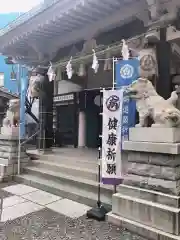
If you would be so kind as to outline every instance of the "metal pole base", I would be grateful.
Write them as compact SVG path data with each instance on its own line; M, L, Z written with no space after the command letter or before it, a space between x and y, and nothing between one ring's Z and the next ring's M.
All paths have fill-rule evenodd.
M106 215L107 213L111 211L111 209L105 208L102 204L99 208L98 206L94 208L93 208L88 211L87 212L86 214L87 218L92 219L99 221L105 221Z

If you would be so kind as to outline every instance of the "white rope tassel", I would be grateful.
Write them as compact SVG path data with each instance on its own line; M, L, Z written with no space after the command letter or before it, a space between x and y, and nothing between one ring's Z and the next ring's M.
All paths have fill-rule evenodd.
M47 73L49 80L49 82L51 82L55 80L56 76L55 72L54 71L51 63L50 62L50 66Z
M72 63L71 65L72 58L73 57L71 57L66 66L66 70L68 78L69 79L71 79L73 74Z
M129 60L129 50L128 45L127 45L125 40L123 38L122 43L122 48L121 52L122 54L123 60Z
M92 50L93 52L93 61L92 68L96 74L98 72L99 66L98 60L94 49Z

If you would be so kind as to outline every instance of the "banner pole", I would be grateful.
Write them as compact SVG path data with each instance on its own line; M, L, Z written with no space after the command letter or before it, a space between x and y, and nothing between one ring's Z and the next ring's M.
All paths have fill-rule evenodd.
M114 64L115 60L114 62L114 56L113 58L113 89L112 87L113 91L115 87L115 68Z
M20 163L21 157L21 123L19 123L19 132L18 136L19 134L18 145L18 175L20 175L21 165L21 161Z
M115 88L115 59L113 56L113 86L112 90L116 89ZM117 192L117 188L116 190L117 186L115 184L114 186L114 192L115 194Z
M21 171L21 162L20 164L21 156L21 118L20 116L19 125L19 132L18 137L19 135L18 144L18 175L20 175ZM21 90L21 86L22 82L21 84L21 78L19 74L19 87L18 92L19 90L20 103L20 107L19 111L21 112L21 101L22 97L21 94L22 96Z
M89 210L88 210L86 214L87 218L94 219L98 221L105 221L106 215L109 211L110 213L110 209L102 205L101 198L101 179L102 175L101 171L102 163L102 149L100 146L98 149L98 183L98 190L97 195L98 193L97 200L97 206ZM99 115L102 115L103 117L103 113L101 111L101 107L103 104L101 96L101 92L103 92L104 90L104 89L101 91L100 89L100 110ZM102 135L98 137L101 138L101 146L102 144Z

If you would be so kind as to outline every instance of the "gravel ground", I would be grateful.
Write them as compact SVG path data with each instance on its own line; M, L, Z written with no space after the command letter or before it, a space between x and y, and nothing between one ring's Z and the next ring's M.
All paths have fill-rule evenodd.
M0 222L0 240L62 240L60 239L67 240L147 240L142 238L116 226L106 222L98 222L94 220L86 219L86 215L77 219L72 219L46 208L43 210L29 214L23 217L18 218L12 221L8 221L5 223ZM2 190L2 188L16 184L17 183L11 182L7 183L0 183L0 198L4 198L9 197L14 195Z
M61 240L59 239L68 240L146 240L138 236L134 235L127 231L119 228L113 225L106 222L99 222L92 220L86 219L86 217L84 216L78 219L71 219L47 209L42 210L25 216L12 221L7 222L3 224L1 222L0 231L0 239L3 240Z

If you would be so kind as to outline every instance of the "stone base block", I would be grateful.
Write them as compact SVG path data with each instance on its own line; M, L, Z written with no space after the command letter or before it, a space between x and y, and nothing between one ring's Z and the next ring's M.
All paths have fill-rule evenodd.
M138 141L140 142L130 141L124 141L122 144L122 149L126 151L133 151L142 152L159 153L177 154L180 154L180 143L162 143L146 142Z
M166 194L173 194L178 196L180 193L180 155L170 154L165 154L146 152L140 152L133 150L135 151L127 151L127 159L125 169L126 174L124 178L124 184L138 187L162 192Z
M180 131L179 129L164 129L161 133L157 127L153 129L155 137L151 136L151 129L138 129L131 129L132 134L130 140L123 143L123 150L127 155L128 161L126 167L126 174L122 185L118 189L118 193L114 194L112 200L112 213L108 214L108 220L112 222L118 222L118 225L125 227L147 238L153 239L155 240L180 239L180 143L177 143L179 133L175 134L174 130ZM169 142L165 141L163 143L163 138L168 139ZM154 138L156 142L152 142ZM143 134L142 137L139 135Z
M146 127L140 128L142 127L139 127L135 128L130 128L129 133L129 139L130 141L139 142L146 142L163 143L179 143L180 141L180 129L178 128L160 128Z
M144 237L145 239L158 240L179 240L180 238L179 236L173 234L167 233L161 230L151 227L148 226L132 220L119 216L111 212L107 214L107 221L118 226L126 229L139 235Z
M150 190L159 191L160 191L166 194L172 194L178 196L180 193L180 180L176 181L169 180L159 179L153 177L141 176L133 174L128 174L124 179L123 183L127 185L134 186Z
M117 192L122 194L125 195L131 196L133 198L138 198L149 201L161 204L166 205L171 207L180 208L180 196L177 196L163 193L159 191L157 191L141 188L122 184L117 187Z
M2 128L1 126L1 134L5 136L11 136L18 137L19 135L19 127L7 127L3 126Z
M18 164L6 165L4 165L0 164L0 182L3 182L8 180L12 180L12 177L16 175L18 172ZM26 167L28 163L27 162L25 163L21 163L20 168L21 171Z
M153 228L163 231L167 233L175 235L179 235L179 227L180 221L179 223L180 209L178 208L172 207L154 202L146 200L139 198L133 197L119 193L117 193L113 195L112 202L112 214L118 215L119 216L139 223L147 226Z
M17 136L10 136L6 135L6 136L1 134L0 137L0 181L4 181L12 178L12 176L16 175L18 171L18 145L19 141ZM29 158L25 151L25 147L21 147L20 160L21 165L21 169L25 167L28 164Z
M126 160L127 159L129 163L146 164L158 166L171 167L175 168L180 166L180 155L166 154L156 153L146 152L128 151Z
M180 166L174 167L164 166L160 166L147 163L148 164L137 163L133 162L129 162L127 165L127 173L130 174L134 174L140 176L145 176L152 177L158 179L170 180L175 181L180 179Z

